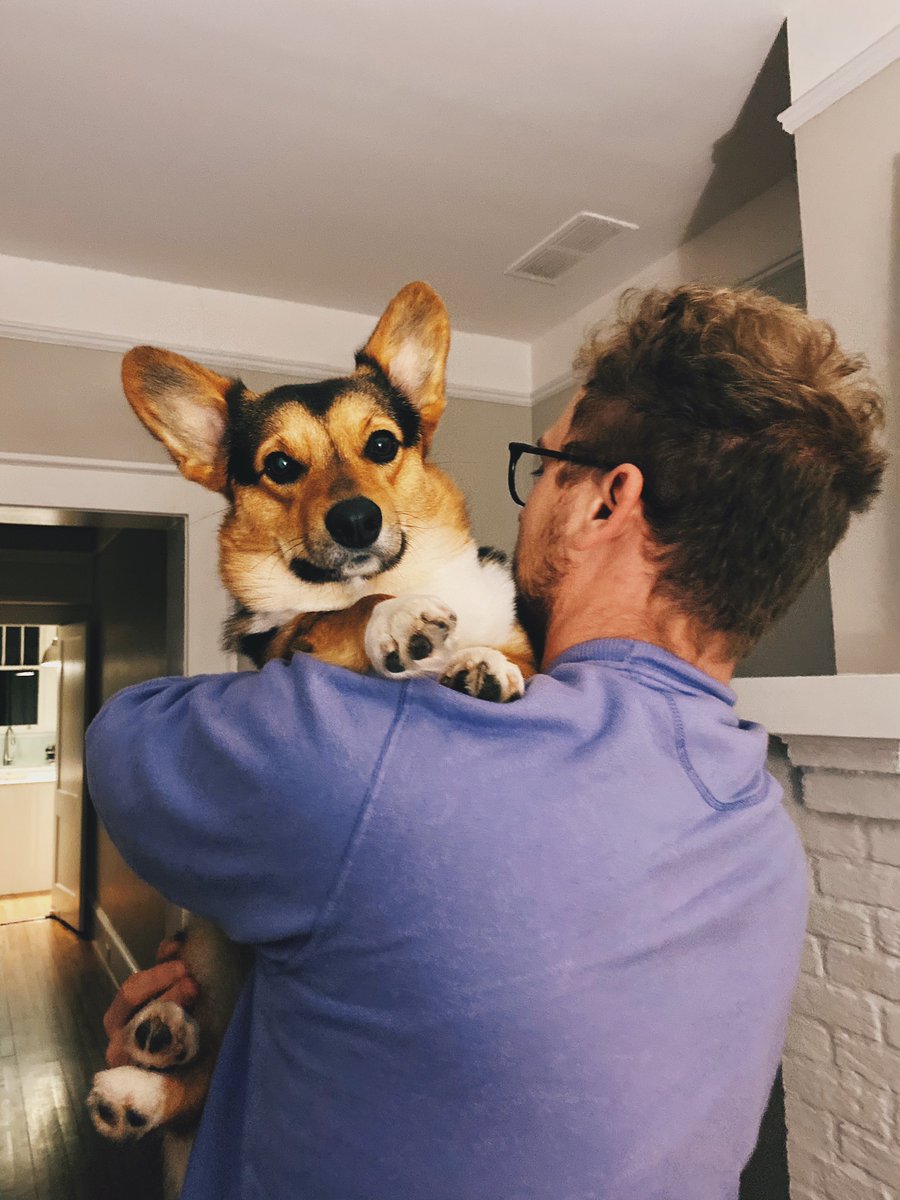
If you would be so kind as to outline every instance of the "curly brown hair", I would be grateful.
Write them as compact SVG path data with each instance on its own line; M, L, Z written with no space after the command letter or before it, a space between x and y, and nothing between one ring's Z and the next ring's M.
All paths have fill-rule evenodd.
M730 658L744 657L771 622L784 612L845 534L851 514L864 511L877 495L887 457L874 438L883 421L883 404L862 357L843 353L831 327L759 291L688 284L666 291L626 292L613 329L592 334L575 361L585 389L574 410L566 450L608 462L635 463L644 474L643 509L654 543L658 574L656 588L692 620L698 636L719 635ZM578 468L567 468L560 480L572 479Z

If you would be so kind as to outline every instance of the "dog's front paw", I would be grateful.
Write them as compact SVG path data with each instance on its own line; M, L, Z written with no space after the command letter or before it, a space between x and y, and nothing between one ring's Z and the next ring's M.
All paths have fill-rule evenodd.
M457 621L456 614L445 604L434 596L399 596L383 601L374 608L366 629L365 648L371 664L379 674L397 679L441 674L454 647L453 636Z
M163 1123L165 1114L165 1098L167 1076L133 1066L123 1066L100 1072L94 1077L93 1086L86 1102L93 1124L102 1135L117 1141L140 1138Z
M447 665L441 678L443 685L477 698L495 702L505 702L520 698L524 694L525 686L521 670L500 651L489 647L470 647L458 652Z
M159 1070L186 1064L196 1056L199 1048L199 1030L196 1022L181 1006L171 1001L156 1000L143 1007L131 1020L125 1031L125 1045L130 1057L141 1066Z

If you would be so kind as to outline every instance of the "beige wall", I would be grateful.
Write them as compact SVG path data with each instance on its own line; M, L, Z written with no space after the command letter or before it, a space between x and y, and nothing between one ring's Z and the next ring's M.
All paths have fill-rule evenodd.
M120 353L0 338L0 374L4 389L0 412L0 452L155 463L170 462L167 454L135 418L122 393L119 375L121 359ZM509 550L515 541L516 513L505 489L507 442L531 439L531 411L528 407L451 398L436 439L433 457L457 479L467 496L476 536L480 542ZM250 370L242 376L249 387L262 391L290 381L287 377Z
M536 441L558 418L575 394L577 386L573 383L562 388L538 402L532 410L532 441ZM573 357L577 348L573 346Z
M900 138L900 65L899 61L797 130L796 141L809 311L831 321L845 347L863 350L889 395L887 442L895 457L900 449ZM873 511L854 523L849 534L830 562L837 666L841 672L894 673L900 671L897 598L900 593L900 467L895 461L889 469L884 494Z
M512 441L531 441L531 407L451 398L435 439L431 458L454 477L466 494L475 535L479 543L511 551L515 543L518 515L518 509L509 496L507 481L508 443Z

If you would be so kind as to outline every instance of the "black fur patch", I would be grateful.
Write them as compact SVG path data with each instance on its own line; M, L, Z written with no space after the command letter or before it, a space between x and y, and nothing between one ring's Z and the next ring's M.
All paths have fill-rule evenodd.
M278 631L277 626L261 632L249 632L247 627L251 627L256 618L256 614L241 606L227 619L223 628L221 645L223 650L241 653L251 660L258 669L263 665L267 648Z
M345 576L338 570L320 567L306 559L295 558L290 561L290 570L301 581L309 583L337 583L346 582Z
M360 350L355 355L356 366L371 377L379 392L386 397L390 411L402 431L404 447L414 445L418 440L421 427L420 415L403 391L396 387L385 373L378 362Z
M284 406L295 404L321 420L340 397L353 392L362 393L371 399L398 423L402 434L403 446L410 447L418 442L421 425L419 415L402 392L395 388L377 364L363 355L358 355L357 360L362 369L361 376L338 378L315 383L282 385L252 401L246 401L246 389L241 379L234 380L226 395L228 410L228 467L230 480L239 485L250 486L257 484L260 476L254 465L256 450L267 431L273 415Z
M493 547L483 546L478 549L478 558L480 562L492 562L503 566L507 565L509 560L506 553Z
M274 628L261 633L245 634L238 640L237 647L239 652L252 661L258 669L264 665L266 651L278 629Z

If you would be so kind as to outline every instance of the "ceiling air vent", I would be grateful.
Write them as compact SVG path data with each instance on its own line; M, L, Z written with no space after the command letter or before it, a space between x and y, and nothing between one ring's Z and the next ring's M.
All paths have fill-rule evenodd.
M638 225L589 212L580 212L536 245L507 269L505 274L542 283L554 284L558 278L617 234L625 230L636 230Z

